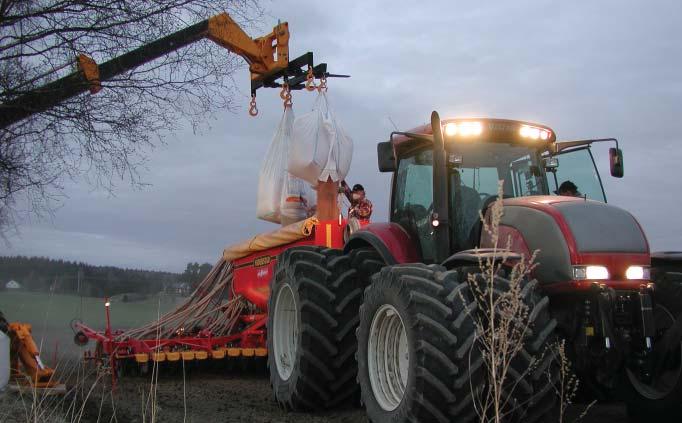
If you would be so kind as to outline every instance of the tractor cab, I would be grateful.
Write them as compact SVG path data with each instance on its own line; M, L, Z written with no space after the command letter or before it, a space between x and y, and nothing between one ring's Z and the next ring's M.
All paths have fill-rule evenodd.
M438 122L434 132L433 125L426 125L407 132L395 132L391 134L391 140L378 145L379 166L381 171L394 173L392 188L390 220L404 228L417 243L420 257L426 262L441 262L447 255L479 246L481 227L480 216L497 197L500 182L504 198L553 195L559 195L561 183L568 181L577 186L577 196L606 203L603 187L590 147L593 142L610 141L617 143L615 139L557 142L555 132L549 127L527 122L498 119L451 119ZM622 176L622 155L617 147L611 154L613 176Z

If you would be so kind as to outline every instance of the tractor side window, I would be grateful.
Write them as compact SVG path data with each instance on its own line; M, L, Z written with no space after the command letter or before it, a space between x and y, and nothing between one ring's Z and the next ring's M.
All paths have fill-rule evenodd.
M538 175L539 171L538 167L533 165L530 155L526 155L512 162L510 166L511 170L512 182L515 197L535 195L543 195L545 192L541 184L542 179Z
M433 211L433 159L431 150L426 150L411 156L401 158L396 177L395 196L392 213L392 221L401 225L414 239L418 239L423 259L427 262L433 260L435 256L433 236L433 231L430 221L430 216Z
M556 170L555 177L552 183L552 194L558 195L558 189L561 184L567 181L571 182L577 187L579 196L585 196L589 199L604 202L606 202L606 200L599 175L589 148L581 148L563 153L556 156L559 162L559 166Z
M454 252L469 248L469 240L472 229L479 220L479 214L486 199L492 196L496 196L499 176L497 167L461 167L450 172L450 207L453 223L453 241Z

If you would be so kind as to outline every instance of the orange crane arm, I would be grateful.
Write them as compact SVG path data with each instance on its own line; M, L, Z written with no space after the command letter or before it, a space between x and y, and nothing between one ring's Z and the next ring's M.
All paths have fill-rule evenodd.
M226 13L222 13L208 19L208 24L206 37L225 48L243 57L250 64L251 80L261 79L266 75L285 69L289 64L288 47L289 37L288 22L281 23L274 27L272 32L255 40L248 36L236 22Z
M288 45L289 39L289 31L287 22L277 24L271 33L253 40L227 13L221 13L98 65L93 59L83 54L76 57L77 71L0 105L0 128L4 128L32 115L46 110L72 97L87 91L94 94L101 90L101 81L106 80L202 39L206 38L244 58L249 65L251 76L251 91L253 96L259 87L279 87L278 78L282 78L293 90L302 88L301 82L305 81L307 68L312 69L316 78L326 75L326 64L313 66L313 56L310 52L290 62Z

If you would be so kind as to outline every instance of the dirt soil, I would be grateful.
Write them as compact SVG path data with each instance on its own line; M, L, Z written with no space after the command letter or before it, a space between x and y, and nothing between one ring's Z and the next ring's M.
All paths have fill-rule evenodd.
M40 418L30 418L30 409L34 401L30 395L21 399L16 394L0 393L0 423L36 421L83 422L273 422L330 423L367 421L362 409L338 410L322 413L291 413L280 409L273 398L264 368L250 370L217 368L194 368L190 367L187 372L184 397L182 373L162 367L156 389L157 416L152 420L148 406L144 413L146 397L150 389L150 376L128 376L121 380L113 396L107 383L98 383L93 390L89 401L84 405L82 418L68 416L68 409L75 403L81 410L82 400L71 398L55 401L40 401ZM53 367L58 368L59 380L68 382L75 377L73 369L80 368L83 349L75 347L71 341L73 334L67 325L82 301L79 297L57 296L45 294L20 293L11 298L4 294L0 298L0 310L11 311L12 320L24 320L33 323L33 335L42 347L42 359ZM150 303L116 304L115 327L127 327L150 319L149 314L157 315L157 307ZM620 404L601 404L592 408L582 422L589 423L626 423L627 419L624 406ZM85 299L84 321L97 323L102 316L101 299ZM573 423L586 406L578 405L570 409L564 422ZM79 385L81 393L90 389L91 383L71 383L67 386ZM161 304L167 308L173 304ZM53 349L58 346L58 352Z
M157 386L157 421L168 422L268 422L333 423L366 421L364 411L358 408L319 413L297 413L287 412L279 408L273 398L267 377L263 373L253 372L247 373L241 372L238 376L202 371L190 372L186 379L186 394L183 402L183 386L182 375L170 375L159 379ZM146 418L142 418L143 397L150 389L149 377L128 377L121 381L114 396L116 407L116 421L144 422L151 421L148 408L146 414ZM624 423L628 421L622 404L595 405L581 422L588 423ZM574 422L586 406L577 404L571 408L567 414L566 422ZM111 411L110 407L105 407L99 421L110 421ZM96 395L92 402L99 403L101 398ZM97 414L89 413L89 418L94 418ZM186 410L183 404L186 400Z
M37 421L52 422L194 422L273 422L324 423L361 422L367 421L363 410L356 408L314 413L294 413L281 410L274 401L267 378L264 374L240 372L237 376L203 371L195 371L186 376L184 397L182 374L168 375L159 378L156 388L156 416L152 418L149 404L144 410L150 388L150 377L134 376L121 380L114 394L103 384L96 386L84 407L82 417L65 417L64 413L47 411ZM30 415L31 399L20 400L16 394L5 393L0 395L0 422L19 422L36 421ZM587 423L627 423L625 408L620 404L601 404L592 408L582 422ZM583 410L585 405L575 405L569 411L564 422L574 422ZM67 404L72 400L65 398L60 402ZM62 404L61 409L69 408Z

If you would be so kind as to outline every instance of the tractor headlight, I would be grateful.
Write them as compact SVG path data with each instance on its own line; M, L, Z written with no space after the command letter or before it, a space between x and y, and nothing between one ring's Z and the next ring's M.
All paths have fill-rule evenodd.
M642 280L646 280L650 279L650 268L647 266L630 266L626 271L626 279Z
M573 276L574 280L601 280L609 278L609 273L607 268L604 266L589 265L591 266L573 266Z

